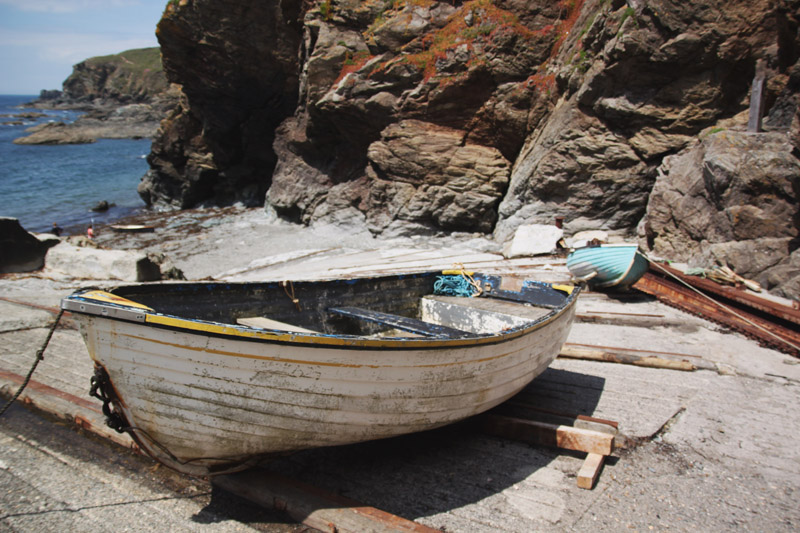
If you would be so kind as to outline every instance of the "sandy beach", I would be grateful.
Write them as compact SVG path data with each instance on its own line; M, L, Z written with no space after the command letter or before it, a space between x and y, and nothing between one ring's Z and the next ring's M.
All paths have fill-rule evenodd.
M796 495L800 489L800 456L796 443L800 419L794 407L800 400L800 366L794 358L641 295L622 297L588 291L581 299L569 341L574 346L601 346L682 354L698 368L689 372L560 358L524 391L525 399L557 412L574 412L614 421L633 446L615 451L591 492L575 487L575 475L583 461L583 455L490 437L463 427L368 444L303 452L269 466L277 471L426 525L451 532L495 531L636 530L794 531L800 524ZM99 227L95 241L103 247L164 253L189 279L297 279L398 268L447 268L454 262L563 280L567 275L557 257L502 258L499 244L479 235L374 238L364 230L331 226L307 228L272 219L261 209L225 208L142 215L123 223L154 226L150 233L122 233ZM56 276L45 271L0 276L0 323L2 370L6 376L24 376L62 297L81 286L105 284L101 281ZM42 385L26 391L23 400L58 411L68 420L91 416L42 395L46 387L85 400L91 365L79 334L67 321L58 329L33 381ZM0 455L0 473L12 482L45 492L52 508L83 508L76 516L88 520L93 512L77 491L63 493L45 476L23 465L24 461L46 461L22 455L21 447L8 445ZM20 506L12 492L0 497L0 508L17 510L0 512L0 524L17 531L33 528L32 507ZM208 495L173 516L177 529L195 530L190 517L208 502ZM78 466L63 473L68 479L85 477L95 466ZM18 382L8 378L1 384L5 395L16 389ZM7 443L19 443L17 429L2 434ZM245 519L234 530L252 530ZM59 512L50 515L56 531Z

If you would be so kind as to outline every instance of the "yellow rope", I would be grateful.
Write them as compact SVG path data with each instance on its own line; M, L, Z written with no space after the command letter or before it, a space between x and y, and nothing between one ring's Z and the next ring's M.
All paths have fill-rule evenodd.
M478 296L482 294L483 290L479 283L472 277L472 272L468 272L463 264L464 263L453 263L453 269L475 288L477 292L473 296Z

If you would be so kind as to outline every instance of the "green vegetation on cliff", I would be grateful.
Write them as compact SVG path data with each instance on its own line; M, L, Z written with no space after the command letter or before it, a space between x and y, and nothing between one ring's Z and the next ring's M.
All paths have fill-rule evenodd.
M151 71L156 72L163 71L161 60L161 53L159 47L149 47L151 48L134 49L115 54L90 58L83 62L90 66L109 65L114 65L119 69L127 71L134 75L144 75Z

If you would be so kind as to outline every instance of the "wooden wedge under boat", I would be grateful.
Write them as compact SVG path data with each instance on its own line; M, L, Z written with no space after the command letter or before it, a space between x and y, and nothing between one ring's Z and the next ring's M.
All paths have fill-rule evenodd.
M555 359L570 330L580 288L492 276L436 273L310 282L256 283L162 283L122 286L107 290L79 289L61 302L77 321L97 371L92 381L93 395L102 399L110 427L128 432L149 455L180 472L204 476L243 469L267 457L307 448L354 443L436 428L488 410L520 391ZM481 290L473 297L449 295L455 282L461 293Z
M577 281L586 282L593 288L606 288L627 289L642 277L649 267L649 262L643 255L639 253L637 244L623 243L616 244L598 244L581 247L574 249L567 258L567 267Z

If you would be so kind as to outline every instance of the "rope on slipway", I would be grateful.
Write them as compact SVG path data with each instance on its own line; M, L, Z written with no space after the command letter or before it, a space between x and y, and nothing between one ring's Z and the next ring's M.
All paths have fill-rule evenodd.
M65 310L61 309L52 325L42 346L36 353L36 358L32 366L22 384L13 397L5 404L0 412L1 417L7 410L19 397L30 381L32 376L40 361L42 361L44 352L47 347L62 316Z

